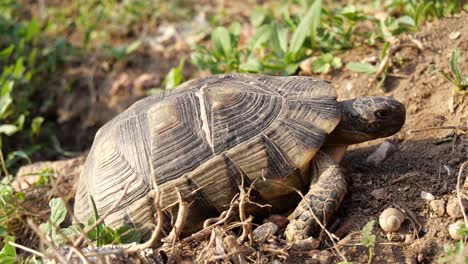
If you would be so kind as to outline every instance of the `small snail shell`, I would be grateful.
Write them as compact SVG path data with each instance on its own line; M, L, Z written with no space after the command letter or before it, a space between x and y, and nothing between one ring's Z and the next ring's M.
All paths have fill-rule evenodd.
M458 240L461 239L459 232L463 223L462 221L458 221L454 223L449 225L448 230L450 235L454 240Z
M394 232L399 230L402 223L404 222L405 218L404 214L399 210L394 208L388 208L382 212L379 218L379 223L382 229L386 232Z

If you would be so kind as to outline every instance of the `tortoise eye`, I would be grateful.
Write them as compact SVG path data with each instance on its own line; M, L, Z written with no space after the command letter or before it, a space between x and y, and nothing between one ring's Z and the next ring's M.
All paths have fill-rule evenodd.
M383 119L385 119L391 116L391 112L387 110L379 110L375 112L375 115L380 118Z

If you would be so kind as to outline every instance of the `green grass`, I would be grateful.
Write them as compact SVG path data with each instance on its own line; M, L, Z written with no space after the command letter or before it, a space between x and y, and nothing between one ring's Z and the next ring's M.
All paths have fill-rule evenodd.
M381 21L370 12L366 13L363 5L351 4L344 6L328 5L324 6L321 0L314 1L295 1L295 5L287 1L270 9L255 8L251 13L249 26L257 28L255 36L244 46L239 46L240 25L235 22L227 26L222 25L215 28L211 35L211 47L200 46L195 48L190 61L201 70L208 70L212 73L237 72L245 72L290 75L298 71L299 63L309 57L314 56L319 57L317 64L322 63L324 54L336 54L360 45L375 45L386 42L393 37L402 33L415 31L427 21L443 17L460 11L461 1L385 1L385 11L390 15ZM374 29L369 32L361 32L356 30L356 25L363 21L369 21ZM350 68L357 68L362 72L370 72L372 68L352 64ZM320 69L316 68L315 73L326 72L330 67ZM373 6L378 7L382 6L382 1L374 1Z

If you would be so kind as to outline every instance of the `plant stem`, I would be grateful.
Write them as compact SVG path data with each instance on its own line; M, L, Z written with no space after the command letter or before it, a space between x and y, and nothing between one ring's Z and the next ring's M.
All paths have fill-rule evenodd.
M372 263L373 253L373 247L369 247L369 251L368 264L371 264Z
M9 175L9 173L7 169L3 154L2 150L0 148L0 159L3 171L4 171L5 177Z

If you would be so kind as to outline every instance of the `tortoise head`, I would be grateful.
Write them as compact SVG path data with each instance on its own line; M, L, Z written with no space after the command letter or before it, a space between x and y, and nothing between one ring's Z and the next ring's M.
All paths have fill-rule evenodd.
M350 144L359 143L377 138L386 137L394 134L400 130L405 121L406 110L404 105L398 101L390 97L360 97L355 99L339 102L341 113L341 119L339 124L330 135L328 142L335 144Z

